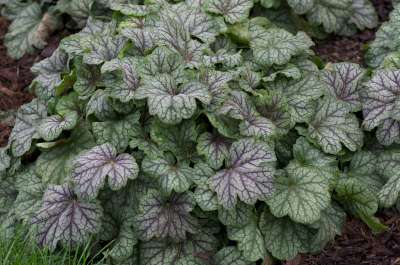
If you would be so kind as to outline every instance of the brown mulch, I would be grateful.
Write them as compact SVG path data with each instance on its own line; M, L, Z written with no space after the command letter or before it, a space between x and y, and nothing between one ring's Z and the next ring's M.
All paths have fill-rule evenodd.
M327 62L344 62L342 61L352 62L360 64L364 64L363 59L364 48L365 44L366 44L374 39L376 29L371 30L367 30L360 32L349 37L332 36L322 41L319 41L314 49L317 55ZM378 14L379 20L381 23L388 20L390 12L393 8L391 0L372 0L373 3Z
M3 38L7 31L9 23L5 18L0 17L0 111L9 110L17 110L19 106L32 100L33 96L26 91L26 87L30 84L34 77L30 70L31 66L44 58L49 57L58 46L58 44L61 39L66 33L65 31L60 31L49 38L47 47L42 50L39 50L32 54L23 56L21 59L17 60L10 58L7 54L7 50L3 43ZM8 137L11 130L10 126L0 120L0 146L4 146L7 142Z
M400 265L400 214L396 209L382 211L379 215L380 220L388 226L388 231L377 235L373 234L368 227L359 220L355 219L349 219L345 226L342 236L337 237L336 241L327 247L319 255L306 255L301 257L296 265Z

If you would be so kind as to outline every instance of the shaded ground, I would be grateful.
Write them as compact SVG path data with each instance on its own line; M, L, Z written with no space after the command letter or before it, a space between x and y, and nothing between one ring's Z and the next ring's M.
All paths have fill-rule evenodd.
M352 62L360 64L363 64L363 52L365 44L373 40L375 36L375 30L365 30L354 35L350 37L332 36L322 41L319 41L314 49L317 55L326 61L333 62L344 62L342 61ZM392 4L392 0L372 0L379 17L379 20L381 23L388 20L390 12L393 9Z
M387 232L378 235L374 235L367 226L360 221L355 219L349 219L345 226L342 236L338 237L335 242L325 248L323 252L317 255L306 255L299 258L295 261L286 265L400 265L400 214L396 209L382 211L379 216L380 220L386 224L389 228Z
M53 51L57 48L58 44L64 33L59 32L51 37L48 42L48 46L44 49L33 54L25 56L18 60L14 60L7 56L7 52L6 48L3 44L3 39L8 27L9 23L5 18L0 17L0 111L9 110L16 110L21 105L30 101L33 97L25 89L31 82L34 77L30 70L31 66L36 62L51 55ZM0 147L6 144L11 128L7 123L0 121Z

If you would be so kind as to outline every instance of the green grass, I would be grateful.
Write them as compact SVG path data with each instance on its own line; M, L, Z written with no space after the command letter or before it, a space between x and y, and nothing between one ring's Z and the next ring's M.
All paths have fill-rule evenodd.
M48 250L40 248L27 236L22 229L21 229L11 241L0 240L0 265L99 265L92 260L100 255L90 256L90 249L89 245L75 251L61 250L53 252L53 253Z

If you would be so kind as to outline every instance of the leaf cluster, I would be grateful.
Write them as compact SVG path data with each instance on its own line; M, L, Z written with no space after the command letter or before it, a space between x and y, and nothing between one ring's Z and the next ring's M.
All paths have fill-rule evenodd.
M52 56L34 65L33 70L37 75L31 87L38 97L20 108L7 147L0 149L0 220L4 237L10 237L18 224L27 225L39 244L52 249L82 245L91 238L98 247L109 244L104 254L109 264L219 265L256 263L271 256L280 260L290 260L299 253L318 252L341 231L346 215L357 216L377 232L386 229L374 215L380 207L390 207L398 201L400 191L399 108L400 72L392 59L373 72L351 63L316 65L312 49L313 41L302 31L292 33L269 20L267 15L259 12L259 4L249 0L191 0L176 3L154 0L143 3L99 0L104 11L90 17L81 31L65 38ZM396 21L396 9L389 24Z

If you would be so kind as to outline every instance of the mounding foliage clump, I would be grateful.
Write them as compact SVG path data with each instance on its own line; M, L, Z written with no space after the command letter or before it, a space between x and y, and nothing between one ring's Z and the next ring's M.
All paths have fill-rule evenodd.
M103 0L80 32L65 38L51 57L36 64L32 69L37 75L31 87L38 97L20 108L7 147L0 149L0 219L3 237L10 237L17 226L24 224L40 245L54 250L58 247L73 247L92 241L95 248L109 245L104 253L108 264L201 265L256 264L265 259L290 260L299 253L318 252L341 231L347 214L358 217L376 232L386 229L374 215L380 207L390 207L398 201L400 189L400 119L398 115L400 79L395 48L386 56L388 44L378 39L370 46L368 54L379 53L383 58L371 72L354 63L320 64L310 48L314 43L304 31L291 32L272 22L266 0L259 3L248 0L191 0L175 3L159 0L148 1L144 4ZM289 5L312 18L313 11L328 0L312 1L288 1ZM383 29L395 26L399 6ZM298 10L304 2L313 3L313 7Z

